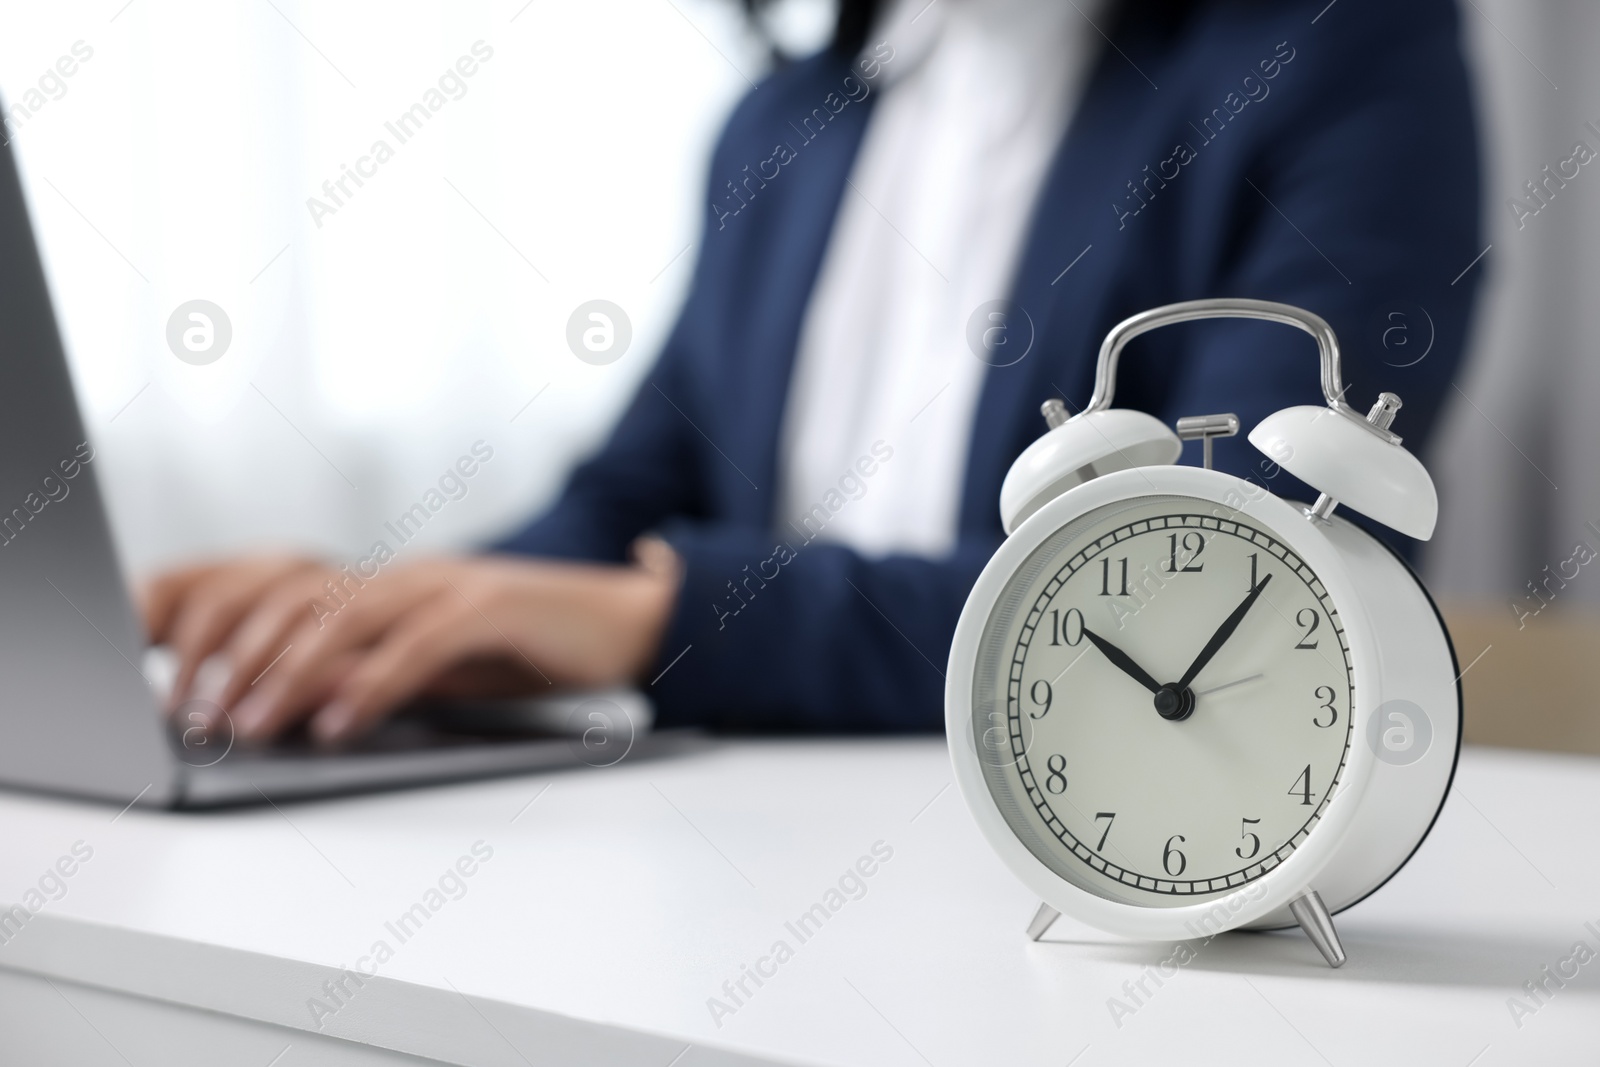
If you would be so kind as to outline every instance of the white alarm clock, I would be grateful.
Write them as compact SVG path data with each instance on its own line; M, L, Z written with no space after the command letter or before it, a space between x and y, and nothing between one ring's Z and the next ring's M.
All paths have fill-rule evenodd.
M1449 789L1459 748L1461 710L1456 659L1443 620L1417 577L1390 548L1333 513L1339 504L1416 539L1432 536L1438 500L1429 474L1389 428L1401 401L1385 392L1365 419L1344 402L1337 339L1324 319L1290 305L1220 298L1155 308L1118 324L1101 345L1093 398L1071 419L1058 399L1043 405L1049 429L1014 462L1000 493L1006 540L976 580L955 632L946 678L947 733L957 782L985 837L1007 865L1043 902L1027 933L1037 940L1061 912L1111 933L1146 939L1191 939L1237 928L1267 929L1299 923L1332 967L1345 959L1331 916L1375 891L1409 859L1427 834ZM1260 319L1305 329L1319 344L1325 406L1291 407L1265 418L1248 437L1269 459L1322 493L1312 507L1289 503L1254 483L1210 469L1211 439L1238 431L1232 414L1179 419L1177 433L1150 415L1111 407L1118 357L1129 340L1159 326L1217 316ZM1206 467L1175 466L1183 438L1203 437Z

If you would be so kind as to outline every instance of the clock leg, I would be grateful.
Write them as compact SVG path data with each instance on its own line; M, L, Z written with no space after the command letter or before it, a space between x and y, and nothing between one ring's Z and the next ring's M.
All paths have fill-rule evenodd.
M1308 889L1304 894L1290 903L1291 913L1311 941L1321 953L1331 968L1339 968L1346 960L1346 956L1339 939L1331 916L1316 890Z
M1027 935L1030 940L1037 941L1045 934L1061 913L1049 905L1042 902L1027 928Z

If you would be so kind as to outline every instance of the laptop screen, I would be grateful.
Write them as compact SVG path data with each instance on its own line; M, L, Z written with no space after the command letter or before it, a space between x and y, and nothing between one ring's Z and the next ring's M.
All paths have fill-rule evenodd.
M31 223L12 139L0 146L0 785L21 785L130 801L146 787L145 802L160 802L172 789L170 752L155 701L137 666L145 643L123 584L97 482L104 461L81 418Z

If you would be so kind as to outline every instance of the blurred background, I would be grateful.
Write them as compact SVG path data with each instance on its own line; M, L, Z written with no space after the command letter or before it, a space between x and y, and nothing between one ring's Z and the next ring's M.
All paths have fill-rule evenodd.
M555 493L565 471L603 438L670 326L694 262L707 151L729 108L768 68L770 50L734 0L500 0L452 3L128 0L49 5L0 0L0 84L124 562L136 574L196 556L284 546L354 560L479 440L495 457L422 531L419 549L469 546L505 531ZM1469 698L1469 740L1600 752L1600 718L1588 715L1587 661L1600 647L1600 499L1600 374L1588 304L1600 284L1600 173L1587 166L1539 205L1524 187L1573 155L1578 140L1600 149L1600 69L1587 53L1600 34L1600 6L1573 0L1461 0L1485 138L1487 253L1470 269L1487 273L1469 365L1428 462L1441 486L1441 529L1425 555L1425 575L1452 622ZM579 360L567 343L569 317L590 300L609 300L625 314L632 338L610 363ZM173 358L168 320L189 301L208 300L226 317L227 348L204 363ZM828 0L782 0L769 8L766 31L794 55L822 46L833 23ZM1386 339L1399 359L1426 358L1426 322L1409 322ZM402 142L385 128L433 91L445 102ZM383 138L394 156L329 192ZM1394 197L1424 197L1450 174L1420 173Z

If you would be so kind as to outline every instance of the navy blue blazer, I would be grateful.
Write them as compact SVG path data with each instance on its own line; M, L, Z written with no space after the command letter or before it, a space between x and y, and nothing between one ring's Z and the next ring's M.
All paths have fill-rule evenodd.
M1343 342L1349 401L1363 411L1380 389L1398 392L1406 402L1395 428L1415 450L1427 440L1460 358L1481 252L1476 133L1452 0L1283 0L1206 4L1180 35L1124 24L1097 62L1038 199L1011 292L1036 329L1032 350L1016 364L987 370L966 465L957 545L947 558L866 558L841 545L812 541L775 521L778 437L800 324L875 96L851 59L828 52L778 71L742 100L711 158L708 217L690 293L673 333L606 445L575 471L552 509L498 546L503 551L616 562L640 533L660 532L686 563L681 592L648 687L663 723L833 731L938 729L949 640L970 586L1003 537L996 502L1010 462L1044 429L1039 403L1059 395L1075 410L1089 398L1098 343L1117 320L1152 306L1208 296L1246 296L1299 304L1329 319ZM1296 330L1241 321L1175 326L1136 341L1125 354L1115 402L1173 421L1181 415L1236 411L1245 429L1285 405L1322 402L1314 343ZM1311 497L1240 438L1218 443L1216 465L1294 499ZM892 55L893 42L871 41L866 54Z

